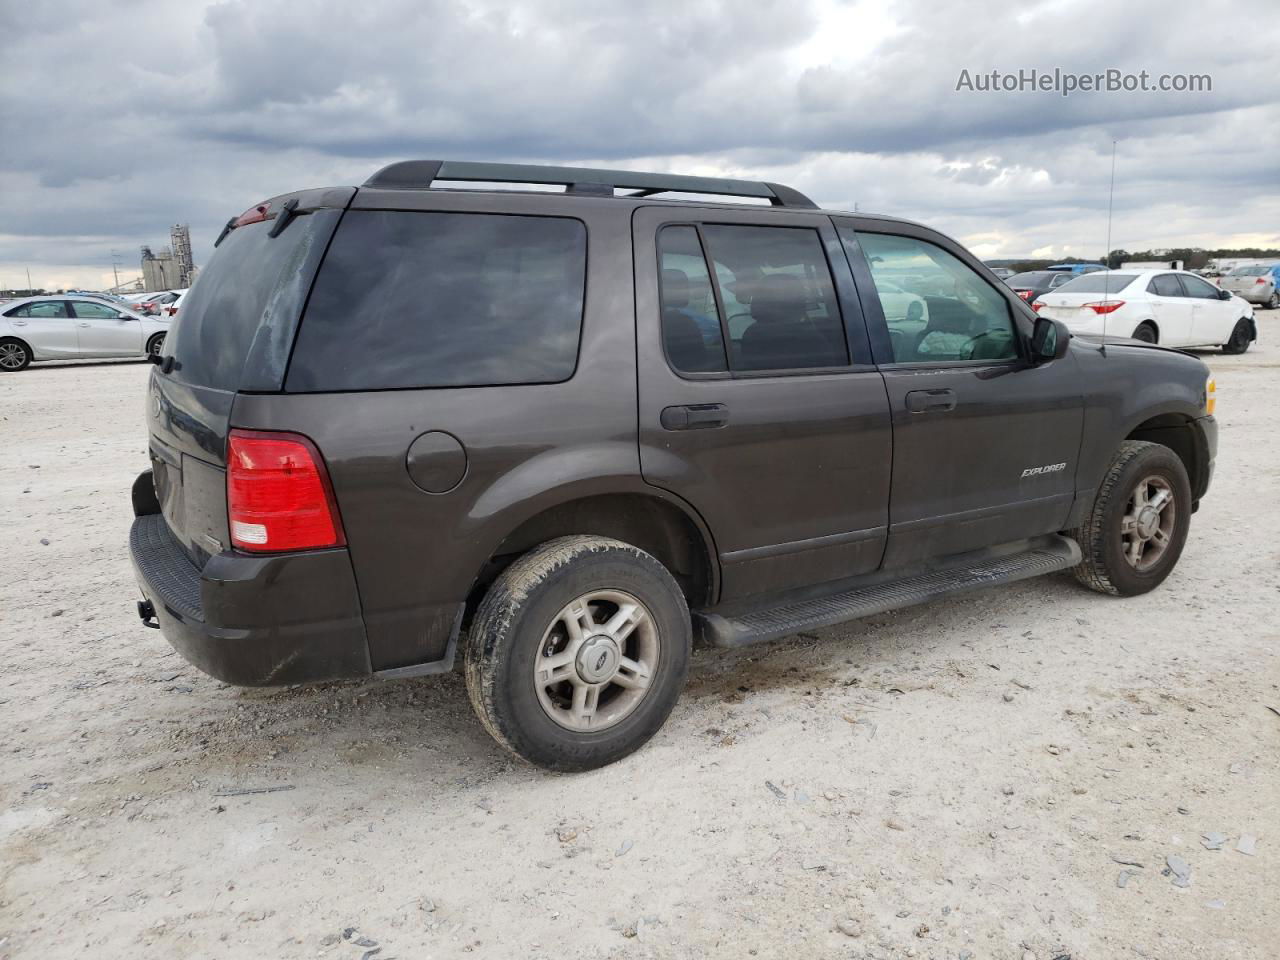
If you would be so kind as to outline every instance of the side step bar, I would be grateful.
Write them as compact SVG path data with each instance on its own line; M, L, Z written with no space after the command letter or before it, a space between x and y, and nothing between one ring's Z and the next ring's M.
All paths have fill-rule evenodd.
M1061 535L1038 540L1033 548L1017 553L982 559L895 580L885 580L832 595L788 603L735 616L707 613L695 614L706 639L717 647L734 648L777 639L802 631L822 628L955 594L1068 569L1081 561L1080 547L1072 540Z

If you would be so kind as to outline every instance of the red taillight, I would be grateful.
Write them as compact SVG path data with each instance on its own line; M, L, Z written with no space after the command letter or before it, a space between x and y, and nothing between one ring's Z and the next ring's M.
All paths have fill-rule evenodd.
M1046 304L1042 301L1037 300L1031 304L1033 310L1038 313Z
M1029 301L1033 294L1033 290L1019 290L1021 291L1016 291L1018 296L1025 301Z
M252 552L278 552L340 546L346 542L329 479L320 453L309 439L298 434L232 430L228 442L227 471L227 501L231 541L236 548Z
M1264 284L1267 282L1267 278L1263 277L1259 277L1255 279L1255 284Z
M248 209L236 220L234 226L238 227L266 220L270 206L269 202L264 202Z
M1092 309L1098 315L1108 314L1115 311L1124 305L1124 301L1112 300L1105 300L1096 302L1083 304L1083 306Z

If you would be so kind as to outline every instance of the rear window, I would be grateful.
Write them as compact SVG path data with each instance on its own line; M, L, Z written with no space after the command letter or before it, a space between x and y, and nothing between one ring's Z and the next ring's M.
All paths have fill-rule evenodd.
M549 383L570 379L576 366L583 310L586 257L586 228L572 218L432 212L349 211L343 219L317 278L300 330L285 385L291 393Z
M1239 277L1254 277L1263 276L1271 272L1272 267L1261 265L1246 265L1237 267L1231 270L1228 276Z
M1057 288L1057 292L1064 293L1115 293L1122 290L1135 280L1136 274L1100 272L1095 272L1078 277Z
M316 263L341 213L334 208L296 217L276 238L269 237L272 220L234 228L223 240L183 300L177 320L166 339L165 348L176 360L171 376L186 383L230 391L241 389L278 389L296 324L297 312ZM245 369L252 352L253 363Z
M1020 273L1006 279L1005 283L1013 287L1024 286L1034 286L1045 283L1052 279L1055 275L1053 272L1045 271L1030 272Z

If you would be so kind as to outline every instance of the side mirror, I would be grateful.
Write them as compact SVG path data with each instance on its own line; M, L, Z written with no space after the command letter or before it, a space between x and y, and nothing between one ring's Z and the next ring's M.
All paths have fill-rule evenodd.
M1031 339L1031 353L1033 362L1038 364L1061 358L1066 355L1071 334L1068 328L1059 321L1044 317L1038 317L1035 322Z
M1224 289L1220 289L1218 295L1219 299L1224 301L1232 299L1233 294L1229 291Z

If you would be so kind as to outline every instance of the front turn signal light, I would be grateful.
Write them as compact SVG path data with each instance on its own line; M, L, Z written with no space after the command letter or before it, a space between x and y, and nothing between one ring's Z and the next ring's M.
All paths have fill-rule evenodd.
M1216 381L1211 377L1206 381L1205 394L1205 402L1204 407L1206 415L1214 415L1216 408Z

